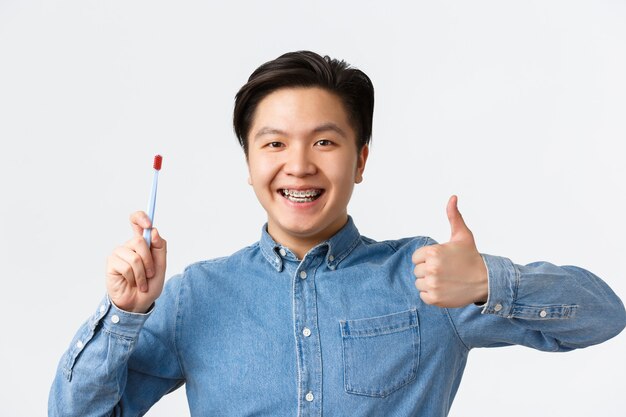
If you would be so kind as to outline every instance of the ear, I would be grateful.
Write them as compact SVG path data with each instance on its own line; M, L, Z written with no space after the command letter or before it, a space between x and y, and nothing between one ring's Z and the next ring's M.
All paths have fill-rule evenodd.
M246 163L248 171L247 183L252 186L253 185L251 172L250 168L250 164L248 159L246 155Z
M361 150L357 158L357 165L355 177L355 183L358 184L362 182L363 178L363 174L369 153L369 149L368 145L364 145Z

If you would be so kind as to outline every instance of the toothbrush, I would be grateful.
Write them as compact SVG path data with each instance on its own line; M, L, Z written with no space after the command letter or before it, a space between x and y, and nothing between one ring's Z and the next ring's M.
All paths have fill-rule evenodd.
M162 155L155 155L153 165L154 173L151 193L147 211L152 226L153 225L155 209L156 199L158 180L158 174L161 168L162 162ZM150 249L151 243L151 232L152 228L147 228L149 229L144 229L143 238L145 239L148 246Z

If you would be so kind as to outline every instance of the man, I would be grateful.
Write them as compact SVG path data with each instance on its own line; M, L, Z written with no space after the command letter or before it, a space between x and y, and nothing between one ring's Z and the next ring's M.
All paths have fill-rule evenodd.
M250 184L269 217L258 242L228 257L192 264L163 287L166 263L166 241L152 228L152 248L142 239L142 230L151 226L146 214L138 211L131 216L135 237L114 251L107 263L107 297L78 333L62 359L50 394L49 415L142 415L165 394L185 384L192 415L259 416L446 416L457 390L470 348L519 344L547 351L566 351L602 342L618 334L626 324L624 305L601 279L583 269L540 262L522 266L502 257L480 254L452 196L446 207L452 231L451 242L440 245L425 236L378 243L361 235L346 210L355 183L361 182L367 159L374 100L372 83L365 74L341 62L309 52L297 52L284 55L259 67L237 94L234 115L235 130L247 158Z

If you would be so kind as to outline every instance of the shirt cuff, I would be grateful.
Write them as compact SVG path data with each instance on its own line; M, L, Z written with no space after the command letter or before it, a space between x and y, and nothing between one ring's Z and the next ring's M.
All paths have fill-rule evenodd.
M113 334L128 338L136 339L143 325L153 311L154 303L147 313L136 313L128 312L118 308L110 299L107 295L103 301L103 303L100 307L100 312L102 315L100 321L104 329Z
M492 314L508 318L512 317L513 308L516 298L519 279L518 274L512 261L508 258L482 254L488 273L488 297L487 302L483 305L482 314Z

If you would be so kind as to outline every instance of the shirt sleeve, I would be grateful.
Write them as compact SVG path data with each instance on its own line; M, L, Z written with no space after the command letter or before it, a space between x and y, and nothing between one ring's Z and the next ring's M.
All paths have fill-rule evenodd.
M158 399L182 385L184 379L176 351L176 318L180 277L176 277L167 281L163 292L151 310L145 314L131 313L118 309L106 296L93 315L79 329L60 361L49 395L48 416L142 416Z
M525 265L516 265L508 258L482 254L488 273L489 293L487 302L482 306L473 305L456 309L447 309L452 322L463 344L469 349L476 347L492 347L512 345L522 345L544 351L561 352L585 347L603 342L619 334L626 325L626 314L623 303L605 282L591 272L576 266L559 266L546 262L536 262Z

